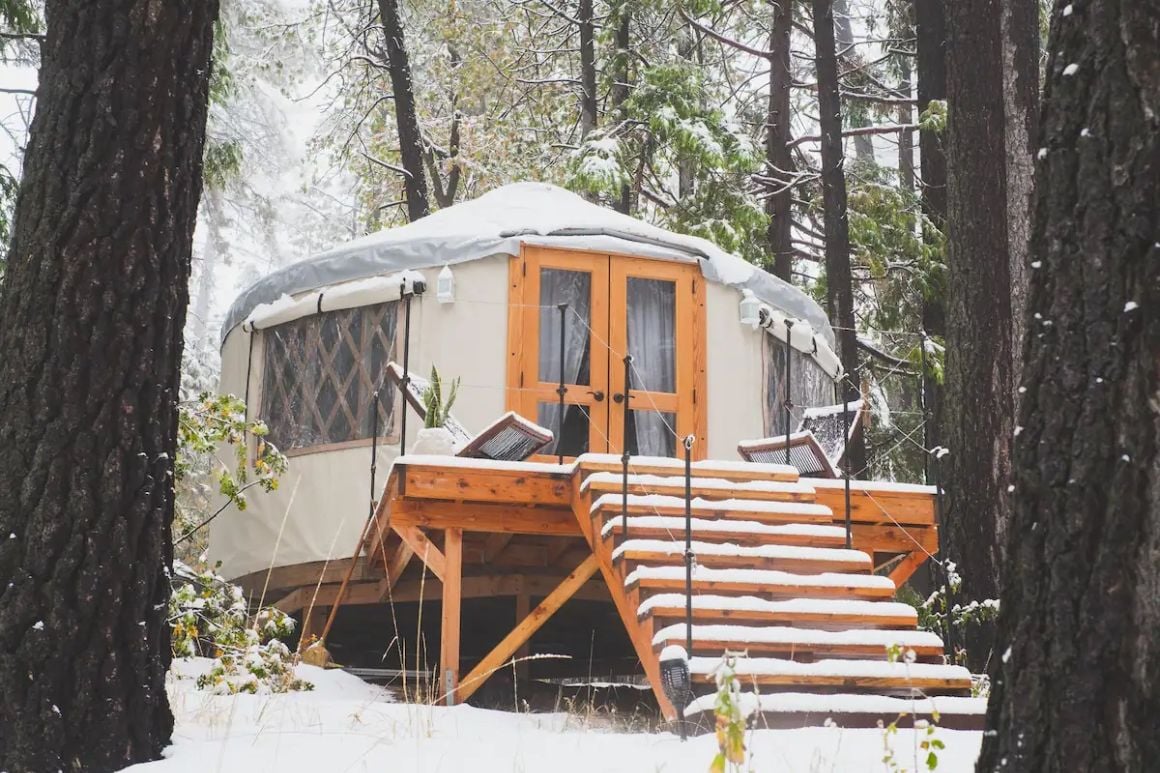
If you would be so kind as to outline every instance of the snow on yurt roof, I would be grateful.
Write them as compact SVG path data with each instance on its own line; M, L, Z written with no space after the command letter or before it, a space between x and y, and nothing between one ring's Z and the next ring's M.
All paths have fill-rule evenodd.
M706 278L739 289L750 289L756 297L787 315L804 320L832 346L833 332L822 308L801 290L700 238L674 233L600 206L559 187L543 183L523 182L506 185L401 227L375 232L281 269L257 281L233 302L222 327L223 340L234 327L248 318L257 307L286 301L282 298L342 283L413 269L461 263L500 254L519 255L521 244L581 249L688 262L697 260Z

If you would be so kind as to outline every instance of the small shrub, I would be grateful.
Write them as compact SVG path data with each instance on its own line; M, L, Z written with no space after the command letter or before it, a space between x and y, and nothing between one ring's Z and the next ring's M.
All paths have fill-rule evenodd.
M460 379L456 378L451 384L449 392L445 398L442 392L442 379L436 367L432 366L428 387L423 391L422 398L426 412L424 428L433 428L442 427L446 424L457 395Z
M198 678L197 687L224 694L310 690L314 686L293 676L298 659L279 639L294 634L295 621L281 611L271 607L261 609L256 615L250 617L241 588L226 581L211 570L197 571L177 561L169 610L169 619L172 629L172 652L175 657L207 657L215 661L210 670Z
M710 773L740 773L747 760L745 737L747 726L746 719L740 704L741 686L736 676L735 669L736 657L727 653L716 674L717 693L714 707L716 736L719 751L710 765Z

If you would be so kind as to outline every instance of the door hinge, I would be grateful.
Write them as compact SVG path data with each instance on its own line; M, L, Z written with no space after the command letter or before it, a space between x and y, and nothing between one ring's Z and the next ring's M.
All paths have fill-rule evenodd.
M519 386L521 389L524 385L524 374L522 370L519 374Z
M526 270L527 266L526 262L522 262L521 265L521 275L525 277L526 277Z

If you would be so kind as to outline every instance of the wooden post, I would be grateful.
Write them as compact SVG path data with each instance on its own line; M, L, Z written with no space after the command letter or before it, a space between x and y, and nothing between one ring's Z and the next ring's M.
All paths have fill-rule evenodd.
M525 588L521 578L520 588L515 598L515 622L517 626L529 616L531 610L530 601L530 595ZM529 663L526 661L516 663L515 668L516 677L519 682L528 682L530 675ZM527 657L530 653L530 646L526 641L514 652L517 660Z
M463 531L458 528L445 529L444 556L445 561L443 577L441 633L441 669L442 688L448 705L455 705L458 685L458 674L460 655L460 635L462 580L462 549Z

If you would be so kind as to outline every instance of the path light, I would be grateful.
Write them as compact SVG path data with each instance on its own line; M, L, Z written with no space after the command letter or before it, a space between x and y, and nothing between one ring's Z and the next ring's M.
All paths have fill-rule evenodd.
M677 710L679 733L682 740L686 740L686 726L684 712L691 696L691 687L688 655L685 649L678 645L668 645L661 651L660 658L661 681L665 695Z
M748 289L743 289L740 304L740 320L741 324L749 325L755 328L760 324L760 309L761 303L756 297L752 291Z
M439 303L444 304L454 303L455 297L455 279L449 265L445 265L439 273L437 279L437 299Z

